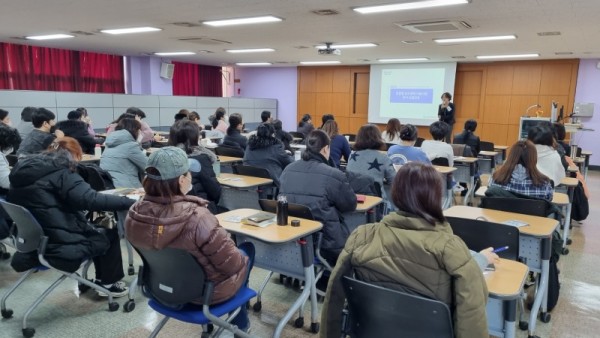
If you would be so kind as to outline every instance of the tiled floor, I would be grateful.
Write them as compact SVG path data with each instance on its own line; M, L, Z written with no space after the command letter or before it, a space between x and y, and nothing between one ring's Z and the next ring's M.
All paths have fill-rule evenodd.
M562 285L559 303L552 313L552 320L547 325L538 321L536 333L542 337L600 337L600 275L597 268L600 261L600 229L594 220L600 219L600 172L590 172L588 176L588 185L593 196L590 202L590 215L582 225L574 228L570 255L562 256L559 263ZM30 318L29 325L36 328L36 337L137 337L146 337L161 318L148 308L142 296L138 295L136 308L132 313L116 312L108 312L106 302L98 298L91 292L79 296L75 282L67 280L39 306ZM277 278L273 277L263 298L263 311L259 314L251 313L252 334L258 337L271 337L276 322L299 292L280 285ZM34 276L9 298L9 307L14 310L14 318L0 320L0 338L21 337L21 319L25 309L57 275L52 272L42 272ZM198 327L171 320L161 332L160 337L197 337L201 333ZM0 261L0 295L20 276L9 267L8 261ZM310 314L307 307L305 314L305 328L297 329L289 323L283 333L282 337L316 337L309 332ZM257 288L266 273L259 269L254 269L251 278L251 286ZM527 337L526 332L517 330L517 337Z

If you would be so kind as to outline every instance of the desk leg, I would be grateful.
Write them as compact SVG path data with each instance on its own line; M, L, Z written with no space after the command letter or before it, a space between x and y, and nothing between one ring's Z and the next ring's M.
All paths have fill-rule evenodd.
M584 165L584 180L588 181L587 180L587 176L589 164L589 155L584 155L584 160L585 158Z
M569 235L571 223L571 214L573 199L574 192L574 188L573 187L569 187L567 193L568 191L569 204L567 205L564 225L563 234L563 253L565 254L569 252L567 250L566 252Z
M470 177L470 181L468 185L468 188L467 193L465 196L464 203L463 203L465 206L468 205L469 201L473 199L474 191L474 187L475 183L474 182L474 177L472 174Z
M542 239L542 266L539 283L536 293L534 303L531 310L529 324L529 330L528 332L529 336L534 336L535 328L539 311L546 312L547 308L547 298L549 275L549 265L551 245L551 237Z
M516 330L516 315L517 299L511 299L513 300L508 300L504 302L504 316L505 320L504 321L504 338L514 338Z

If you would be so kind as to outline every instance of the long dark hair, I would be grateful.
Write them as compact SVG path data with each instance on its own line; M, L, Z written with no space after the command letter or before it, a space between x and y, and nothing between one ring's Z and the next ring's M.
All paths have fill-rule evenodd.
M138 120L130 118L124 118L119 122L115 128L115 131L120 130L127 130L133 138L133 139L137 141L137 138L141 129L141 124Z
M302 160L307 161L311 159L311 154L320 154L321 149L326 146L330 145L330 139L328 135L324 131L320 130L312 130L308 135L306 139L306 150L302 154Z
M274 127L269 123L261 123L257 128L256 134L251 136L248 141L248 149L252 150L264 148L277 144L281 144L281 141L274 137L273 135L275 131Z
M372 124L366 124L361 127L358 132L356 137L356 141L354 145L354 150L363 150L368 149L381 150L385 149L385 143L382 138L380 130L376 126Z
M310 120L312 120L310 115L308 114L304 114L298 125L298 127L301 127Z
M466 133L474 133L477 127L477 121L473 119L470 119L466 121L464 125L464 130L468 132Z
M216 128L218 124L219 120L220 120L224 117L225 113L225 109L221 107L219 107L215 112L214 117L211 123L213 128Z
M442 208L442 182L441 177L437 171L432 166L418 162L409 162L401 167L398 171L393 181L391 193L392 200L395 206L401 211L409 213L422 218L432 225L439 223L443 223L445 219Z
M392 139L396 137L397 135L398 139L400 137L401 127L402 127L400 121L396 118L391 118L390 120L389 118L386 128L386 132L389 136Z
M513 172L518 164L520 164L526 169L529 176L535 186L540 186L548 182L550 179L541 173L537 168L537 151L533 143L527 140L517 142L510 147L506 161L500 168L496 170L492 176L493 180L500 185L504 185L510 182Z
M168 144L171 146L178 146L179 144L183 145L183 149L187 154L191 154L193 151L192 147L197 147L199 138L199 129L198 125L194 122L189 120L181 120L173 124L170 129L169 136Z
M131 119L135 119L136 115L128 113L123 113L115 120L110 123L113 124L117 124L123 119L127 118Z

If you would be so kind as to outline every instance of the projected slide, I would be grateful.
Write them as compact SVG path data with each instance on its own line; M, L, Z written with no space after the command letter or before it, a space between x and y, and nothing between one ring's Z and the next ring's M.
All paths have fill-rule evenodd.
M453 93L456 68L456 63L434 63L430 64L409 64L375 65L371 67L369 103L369 123L387 123L388 118L396 117L404 124L409 123L419 125L428 125L437 120L437 111L441 94L446 91Z

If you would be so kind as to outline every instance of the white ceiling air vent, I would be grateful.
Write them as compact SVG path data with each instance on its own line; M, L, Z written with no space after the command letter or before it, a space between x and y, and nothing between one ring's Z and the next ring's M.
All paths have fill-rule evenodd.
M397 26L415 33L428 33L449 32L469 29L473 26L464 21L451 21L446 20L446 21L425 22L413 23L395 23Z
M204 45L218 45L231 44L231 42L223 40L208 38L210 37L186 37L176 39L180 41L194 43Z

